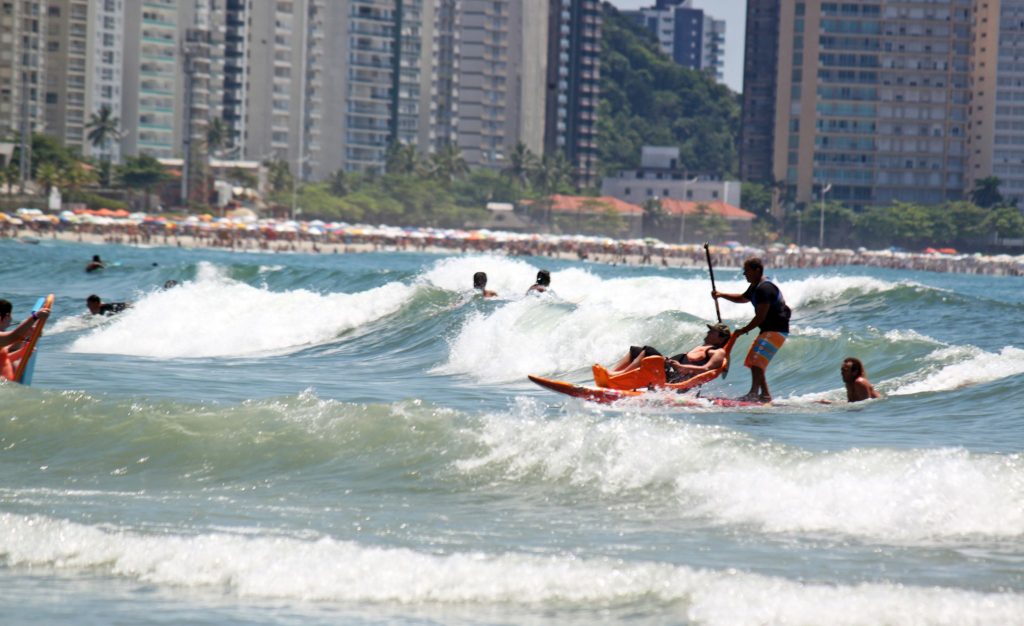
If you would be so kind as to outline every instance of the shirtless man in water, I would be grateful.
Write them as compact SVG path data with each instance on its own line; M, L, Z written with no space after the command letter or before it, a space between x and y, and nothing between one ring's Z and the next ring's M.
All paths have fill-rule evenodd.
M726 323L717 324L707 324L708 330L705 336L703 345L694 348L689 351L666 359L666 382L677 383L702 373L722 367L726 357L725 350L722 349L732 334ZM618 375L640 367L641 360L649 356L661 356L660 352L649 346L631 346L630 351L607 371L609 375Z
M859 359L852 357L847 357L843 362L841 368L841 375L846 388L847 396L847 400L852 403L869 399L874 399L882 397L874 388L867 378L863 364Z

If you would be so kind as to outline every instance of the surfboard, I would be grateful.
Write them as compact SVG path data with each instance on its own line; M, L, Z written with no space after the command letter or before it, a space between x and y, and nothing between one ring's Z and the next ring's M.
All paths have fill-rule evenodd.
M699 398L678 394L668 395L661 393L656 395L640 390L626 390L585 386L563 381L555 380L533 375L528 375L529 379L536 384L547 389L573 397L604 404L610 404L624 399L641 397L649 395L659 403L666 403L676 406L705 406L709 404L722 407L740 407L767 406L761 403L720 397Z
M35 349L43 329L47 320L43 319L36 323L26 345L24 353L15 370L14 381L26 385L30 385L33 377L35 364ZM47 296L39 299L33 308L33 313L45 307L52 307L54 296L52 293Z

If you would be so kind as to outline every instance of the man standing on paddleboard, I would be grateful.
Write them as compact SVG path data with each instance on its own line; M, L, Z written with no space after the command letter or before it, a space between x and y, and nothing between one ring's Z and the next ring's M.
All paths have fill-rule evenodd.
M752 382L750 391L739 399L745 401L756 401L766 403L772 400L767 381L765 372L771 360L788 337L791 312L777 286L764 278L763 262L758 257L751 257L744 262L743 273L750 286L744 293L736 294L723 293L716 290L712 291L712 298L723 298L736 303L752 302L756 314L747 325L734 331L739 335L745 334L754 328L759 328L760 332L750 348L744 364L751 370Z

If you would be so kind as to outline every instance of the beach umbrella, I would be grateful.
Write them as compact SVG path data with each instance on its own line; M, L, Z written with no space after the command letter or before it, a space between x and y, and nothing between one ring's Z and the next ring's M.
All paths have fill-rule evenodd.
M939 247L938 252L942 254L955 255L957 254L957 252L954 248L946 247L944 248L940 248Z

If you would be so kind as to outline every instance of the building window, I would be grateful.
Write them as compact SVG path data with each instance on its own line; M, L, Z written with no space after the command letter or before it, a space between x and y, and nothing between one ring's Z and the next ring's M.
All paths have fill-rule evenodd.
M624 191L624 195L628 196L631 195L631 188L629 187L625 187Z

